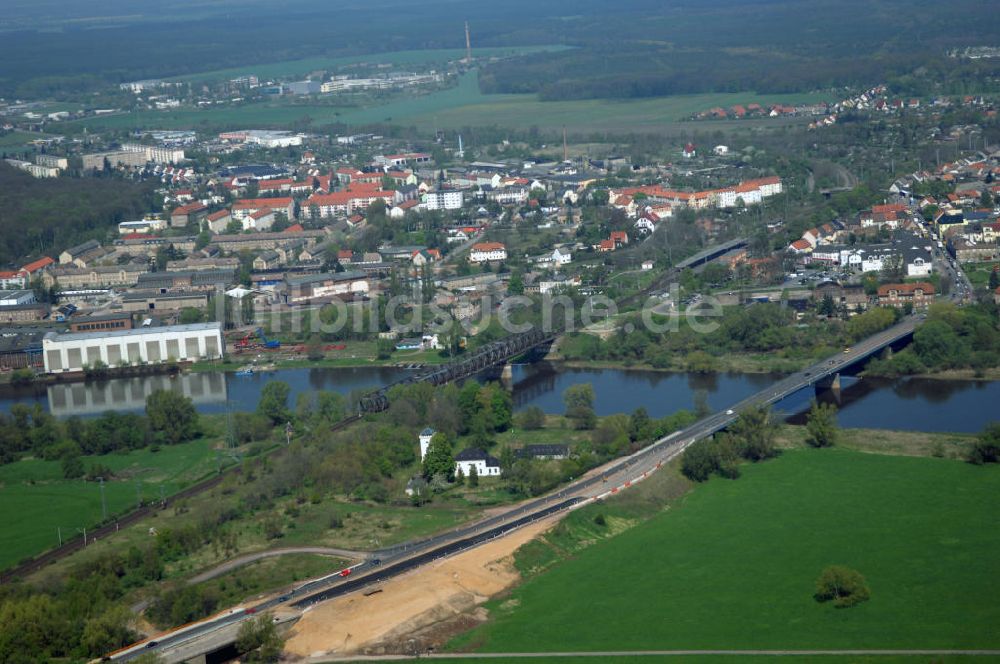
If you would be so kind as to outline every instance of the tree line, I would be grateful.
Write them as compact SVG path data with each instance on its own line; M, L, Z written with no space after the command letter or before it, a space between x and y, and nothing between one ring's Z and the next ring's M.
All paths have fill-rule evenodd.
M189 441L200 435L199 416L190 399L178 393L167 390L159 390L147 396L145 414L108 412L98 417L83 419L76 417L61 420L53 416L37 403L30 407L24 404L13 404L9 414L0 413L0 464L11 463L29 455L49 461L57 460L62 462L64 476L71 479L81 477L88 473L81 457L136 450L155 445L169 445ZM102 465L96 474L107 477L106 470ZM95 475L93 466L88 474Z
M761 303L746 307L725 307L720 317L702 319L702 323L715 322L714 331L700 332L683 317L676 331L658 332L650 330L638 320L623 321L616 332L605 341L593 335L576 332L567 336L560 345L560 351L567 360L602 360L629 363L645 363L656 368L671 368L683 357L684 368L691 371L710 372L720 369L717 357L735 353L778 353L787 359L811 359L831 354L845 345L866 337L890 326L895 322L897 314L891 309L876 308L845 321L830 320L821 325L795 325L794 311L777 303Z
M150 183L138 184L115 178L36 178L0 161L0 265L22 265L25 257L51 254L90 239L105 240L111 231L117 236L116 225L122 221L140 218L148 212L159 210L161 205Z

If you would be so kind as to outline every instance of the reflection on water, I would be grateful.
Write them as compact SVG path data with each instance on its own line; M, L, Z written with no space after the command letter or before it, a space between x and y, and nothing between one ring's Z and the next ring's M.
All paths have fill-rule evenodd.
M107 410L143 410L146 397L156 389L175 389L191 398L200 412L223 413L228 403L237 411L255 410L262 388L271 380L284 380L291 388L290 405L294 405L298 394L310 391L335 391L343 394L390 384L410 374L405 370L381 367L289 369L247 377L215 373L189 373L175 377L153 376L92 382L20 387L0 386L0 411L7 411L14 403L39 404L61 417L97 415ZM565 411L562 394L571 384L592 383L596 397L595 408L598 414L630 413L641 406L653 417L662 417L683 409L693 410L700 392L710 408L718 412L776 382L781 376L754 374L680 374L644 370L576 369L545 363L513 366L513 398L517 411L535 404L548 413L560 414ZM841 393L821 392L820 399L838 404L841 426L929 431L978 432L993 419L1000 399L1000 382L944 381L911 378L890 380L843 376ZM780 401L774 409L800 424L814 392L809 388Z
M225 404L227 398L226 375L218 373L190 373L171 376L161 375L106 380L83 383L55 384L47 387L48 411L59 417L98 415L108 410L133 411L143 410L147 396L158 390L172 390L190 398L199 409L210 404Z
M652 417L662 417L683 409L694 410L696 393L703 390L710 408L721 409L768 386L782 377L774 374L687 374L637 370L567 368L547 363L517 365L513 369L515 408L519 410L535 404L549 414L561 414L566 410L561 396L568 386L581 383L591 383L595 393L595 409L598 415L629 413L643 406Z

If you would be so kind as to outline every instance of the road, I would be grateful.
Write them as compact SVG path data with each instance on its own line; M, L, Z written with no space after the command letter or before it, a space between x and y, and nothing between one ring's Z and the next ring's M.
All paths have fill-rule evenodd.
M368 553L336 548L303 546L305 547L289 547L267 550L240 556L229 560L209 570L188 579L187 583L191 585L212 579L225 574L239 567L262 559L293 554L312 554L330 556L352 560L361 560L368 556Z
M639 482L684 451L689 445L729 426L744 409L773 404L804 388L834 375L912 333L925 317L921 314L903 317L899 323L839 353L789 376L723 411L712 414L687 428L672 434L627 457L613 461L551 494L522 504L511 510L421 541L402 544L373 553L370 558L347 569L344 575L336 573L310 581L281 596L261 603L244 612L223 614L128 648L113 655L114 661L126 661L151 650L163 655L170 661L178 661L171 652L180 647L190 649L192 641L245 620L250 614L269 610L285 604L294 609L305 610L316 603L332 599L412 570L428 563L504 535L524 525L614 494Z

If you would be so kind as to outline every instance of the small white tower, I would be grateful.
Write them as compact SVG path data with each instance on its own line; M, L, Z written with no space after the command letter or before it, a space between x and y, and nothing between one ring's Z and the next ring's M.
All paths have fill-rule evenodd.
M436 433L434 429L427 427L419 434L420 454L421 462L425 458L432 438Z

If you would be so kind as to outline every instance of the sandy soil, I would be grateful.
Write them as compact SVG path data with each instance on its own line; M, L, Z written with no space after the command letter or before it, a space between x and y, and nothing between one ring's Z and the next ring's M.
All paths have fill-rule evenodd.
M552 527L559 518L555 516L516 531L510 535L471 550L431 564L381 584L382 592L366 596L359 592L318 605L305 613L289 634L285 647L286 654L303 658L406 651L414 646L410 641L410 636L464 616L480 620L485 619L485 610L476 608L490 597L512 586L520 578L512 563L512 555L517 548Z

